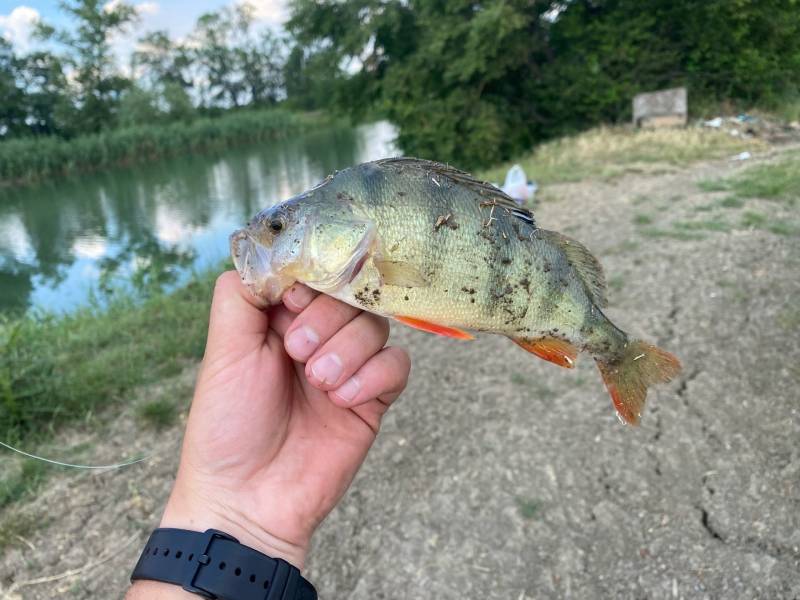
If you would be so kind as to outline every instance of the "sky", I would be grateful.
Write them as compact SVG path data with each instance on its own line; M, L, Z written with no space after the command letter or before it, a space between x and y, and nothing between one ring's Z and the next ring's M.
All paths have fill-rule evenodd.
M197 17L206 12L213 11L241 0L128 0L139 11L140 21L134 30L113 40L114 51L124 65L135 47L136 41L144 32L166 29L173 38L181 38L190 32ZM39 19L58 27L70 27L71 21L58 8L58 0L29 0L22 2L0 0L0 35L12 43L16 51L23 53L33 48L37 42L31 39L32 24ZM286 19L288 0L248 0L256 9L257 19L265 25L278 29Z

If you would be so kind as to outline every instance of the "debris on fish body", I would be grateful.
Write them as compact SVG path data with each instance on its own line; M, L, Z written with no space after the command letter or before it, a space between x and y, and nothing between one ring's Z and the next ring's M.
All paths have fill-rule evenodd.
M236 268L252 293L275 305L285 291L296 281L357 307L432 333L463 339L473 339L469 331L504 334L527 351L563 367L572 368L579 352L584 351L594 357L619 415L628 423L638 423L649 385L670 380L681 370L676 357L642 341L632 340L604 315L606 287L603 272L597 260L583 245L559 233L538 228L532 214L495 187L444 164L412 158L395 158L366 163L338 172L310 190L258 213L248 226L231 235L231 251Z

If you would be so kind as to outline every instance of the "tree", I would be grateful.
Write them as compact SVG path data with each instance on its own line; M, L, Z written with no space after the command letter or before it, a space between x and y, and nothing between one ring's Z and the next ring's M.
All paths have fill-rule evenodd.
M66 0L60 3L60 8L75 20L77 25L74 31L67 29L57 29L42 22L38 25L39 38L58 42L65 50L63 61L75 70L75 80L78 90L76 101L78 108L79 128L83 131L95 131L113 125L117 105L121 94L129 85L129 80L116 72L109 42L113 34L123 32L139 18L135 8L121 0L105 3L98 0Z
M25 129L25 96L24 89L18 84L18 60L10 43L0 36L0 138L12 137Z
M463 0L448 0L440 2L363 0L348 2L297 0L292 5L293 13L288 25L298 40L326 56L356 72L337 85L337 102L366 103L379 106L400 128L399 142L406 153L450 162L469 168L506 158L533 142L532 126L537 114L529 96L535 84L538 59L546 44L546 26L541 17L551 7L550 3L518 0L479 3Z
M132 67L135 73L141 69L152 86L169 83L177 85L185 89L191 88L193 84L191 51L185 45L173 42L167 31L155 31L146 34L139 39L137 48L132 57Z
M195 48L195 58L201 68L205 87L203 94L206 104L235 108L249 102L255 104L269 104L277 101L282 84L282 41L268 30L259 31L255 25L255 8L246 2L201 15L191 36L192 43Z

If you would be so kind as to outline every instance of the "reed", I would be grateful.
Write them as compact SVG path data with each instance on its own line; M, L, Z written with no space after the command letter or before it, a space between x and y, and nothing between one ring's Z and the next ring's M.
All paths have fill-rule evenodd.
M279 138L320 124L325 120L322 116L288 111L283 109L232 111L218 117L203 117L187 122L132 127L110 130L67 140L54 137L21 138L0 142L0 185L19 185L70 174L97 170L113 166L145 162L185 153L197 153L242 144Z

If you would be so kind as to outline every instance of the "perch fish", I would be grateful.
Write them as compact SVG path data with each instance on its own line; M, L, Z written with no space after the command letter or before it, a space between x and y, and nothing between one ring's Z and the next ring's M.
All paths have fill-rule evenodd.
M681 367L675 356L641 340L633 340L605 316L606 286L602 269L595 257L580 243L557 232L538 228L532 214L495 187L444 164L412 158L395 158L366 163L333 174L314 188L260 212L247 226L231 235L231 254L239 274L252 293L275 305L289 287L297 281L354 306L428 332L465 340L473 338L471 331L505 335L532 354L566 368L572 368L579 352L587 352L594 358L617 411L624 422L638 424L649 386L675 378Z

